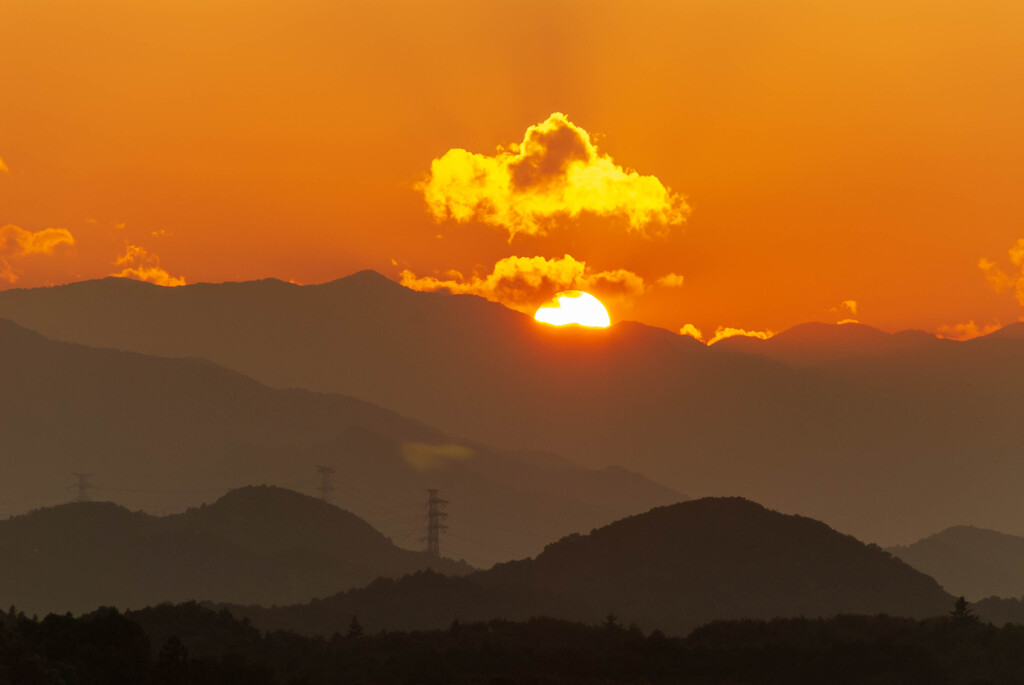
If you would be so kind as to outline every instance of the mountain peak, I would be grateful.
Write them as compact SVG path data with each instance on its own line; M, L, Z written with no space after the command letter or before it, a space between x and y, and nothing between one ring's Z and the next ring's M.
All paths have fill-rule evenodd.
M1020 321L1009 324L983 337L996 339L1007 338L1024 338L1024 321Z

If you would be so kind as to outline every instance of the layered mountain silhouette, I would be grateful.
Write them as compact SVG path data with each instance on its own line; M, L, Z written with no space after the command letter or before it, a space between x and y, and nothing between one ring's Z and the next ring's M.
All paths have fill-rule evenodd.
M549 541L655 505L678 501L681 495L621 468L587 470L552 455L498 450L451 436L351 397L300 390L276 390L204 360L163 358L52 341L7 321L0 321L0 505L10 514L73 499L72 472L93 473L91 496L154 512L177 511L211 501L228 490L253 483L279 484L312 493L318 486L317 464L336 468L334 502L364 518L405 548L423 549L427 488L437 488L450 503L449 533L441 550L480 567L536 553Z
M317 499L279 488L249 487L230 492L214 503L176 515L156 517L104 502L82 502L47 508L0 522L0 556L4 562L0 580L0 597L29 614L85 612L104 605L122 608L199 599L267 604L301 602L365 584L379 577L396 577L427 568L454 575L470 571L467 565L401 549L357 516Z
M922 539L910 545L892 547L887 550L915 568L935 578L948 592L975 601L990 597L1017 598L1024 596L1024 538L970 526L953 526L941 532Z
M446 628L456 619L463 622L501 618L521 620L542 615L599 624L612 613L623 626L635 621L641 628L682 634L699 625L718 619L788 616L823 616L852 613L925 617L945 614L954 601L933 579L908 566L876 546L869 546L811 519L778 513L741 498L709 498L663 507L616 522L585 535L572 535L546 547L537 558L511 562L455 579L425 572L398 580L378 580L364 589L354 590L305 605L279 608L232 607L232 611L248 616L257 626L324 634L345 631L353 614L370 630Z
M889 334L856 324L799 326L763 342L730 338L709 348L690 338L639 324L620 323L603 330L545 326L525 315L473 296L413 292L369 271L319 286L298 286L274 280L167 288L118 279L0 293L0 315L56 338L159 355L204 357L271 385L345 393L388 408L465 439L523 452L553 452L588 466L620 465L690 494L739 494L786 511L799 511L866 539L888 544L915 538L964 520L1012 531L1024 530L1024 513L1017 505L1015 484L1024 478L1024 421L1024 339L1007 331L965 342L942 341L920 331Z
M711 347L716 352L726 351L758 355L794 366L810 366L851 357L872 356L921 348L955 344L923 331L911 330L890 334L863 324L850 322L842 324L808 323L795 326L767 339L745 336L736 336L724 339Z

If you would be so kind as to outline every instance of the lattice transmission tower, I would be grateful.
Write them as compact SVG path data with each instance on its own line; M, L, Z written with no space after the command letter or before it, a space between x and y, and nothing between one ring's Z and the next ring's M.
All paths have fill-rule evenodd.
M333 483L333 477L335 473L335 468L327 466L317 465L317 469L321 477L321 482L318 490L320 494L320 498L324 501L329 502L332 500L332 494L335 490Z
M445 509L449 501L439 498L437 489L429 489L427 521L427 556L433 559L440 559L440 533L447 530L448 526L441 522L449 517Z
M76 482L74 487L77 489L77 495L74 501L79 502L88 502L92 500L89 492L93 487L90 481L93 474L73 473Z

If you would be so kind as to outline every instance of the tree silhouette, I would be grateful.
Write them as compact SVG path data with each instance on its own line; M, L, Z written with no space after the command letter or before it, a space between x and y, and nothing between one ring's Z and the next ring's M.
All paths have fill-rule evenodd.
M612 631L616 631L621 630L621 626L618 621L618 617L613 613L609 613L602 624L605 629Z
M956 623L977 623L979 620L970 607L964 596L960 596L954 603L954 609L948 613Z
M347 635L348 638L353 639L359 638L364 634L364 630L359 621L357 616L353 615Z

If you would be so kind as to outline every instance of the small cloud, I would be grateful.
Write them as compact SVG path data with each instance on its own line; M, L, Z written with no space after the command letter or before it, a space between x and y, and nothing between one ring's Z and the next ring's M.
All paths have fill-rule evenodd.
M454 443L438 444L431 444L412 442L402 442L400 450L402 458L410 467L420 472L435 470L445 467L454 462L465 460L474 457L474 449Z
M703 335L701 330L691 323L686 323L679 330L680 335L689 336L699 341L703 342Z
M829 312L838 316L843 317L836 324L859 323L856 317L858 310L858 304L856 300L850 299L841 301L840 305L829 308Z
M551 299L556 293L567 290L580 290L601 297L615 297L630 298L642 294L646 287L642 277L630 271L622 269L592 272L585 262L566 255L559 259L547 259L541 256L531 257L512 256L499 260L489 274L466 276L457 271L449 271L441 278L429 276L419 277L409 270L401 271L400 281L403 286L422 291L446 290L455 294L474 294L530 314L542 303Z
M186 285L185 277L173 277L164 269L160 265L159 256L150 253L140 246L128 244L125 249L125 253L117 258L116 265L124 267L121 272L110 274L112 276L130 278L163 286L173 287Z
M683 286L684 282L684 276L679 274L671 273L658 279L655 284L662 287L667 287L674 288Z
M737 336L750 337L765 340L775 335L776 331L768 331L746 330L741 328L725 327L718 327L715 332L714 336L706 343L710 346L724 339Z
M528 127L522 142L498 148L494 155L475 154L463 149L452 149L433 162L427 179L416 186L422 193L430 211L438 221L449 219L459 222L475 220L506 229L511 240L519 233L530 235L544 234L555 218L575 218L584 213L625 219L631 232L646 234L664 232L669 226L683 223L689 210L683 197L667 188L654 176L645 176L616 164L609 156L600 152L587 131L569 121L565 114L555 112L541 123Z
M989 334L998 330L1003 326L997 321L994 323L980 326L972 320L965 323L939 326L937 330L939 336L947 339L960 340L966 340Z
M116 230L124 230L126 227L126 223L122 222L121 222L114 224L113 227Z
M171 235L169 232L164 229L161 229L150 232L152 237L165 237Z
M49 228L33 232L8 223L0 229L0 255L10 257L21 257L34 254L51 254L59 245L68 245L73 246L75 242L72 233L66 229Z
M70 230L59 228L49 228L33 232L12 224L7 224L0 228L0 279L9 283L14 283L20 278L10 260L17 260L34 255L52 255L56 249L62 246L75 246L75 240Z
M9 169L2 158L0 158L0 172L8 172L9 174Z
M1008 251L1012 268L1009 272L1003 271L995 261L984 258L979 259L978 266L984 273L992 288L997 292L1012 288L1018 303L1024 306L1024 238L1020 238Z

